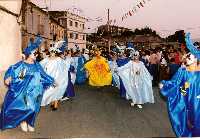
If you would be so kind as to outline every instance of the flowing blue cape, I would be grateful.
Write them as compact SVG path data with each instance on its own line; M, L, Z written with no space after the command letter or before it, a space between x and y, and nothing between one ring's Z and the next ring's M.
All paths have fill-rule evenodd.
M200 83L200 72L198 71L194 72L190 72L188 71L184 68L179 68L178 72L173 76L171 80L167 81L162 81L163 87L161 90L161 94L167 98L168 111L172 127L177 137L199 137L200 135ZM185 83L189 84L189 87L185 87Z
M4 78L4 80L11 76L12 80L8 87L8 90L3 103L0 116L0 129L2 130L16 127L23 121L25 121L30 125L34 127L35 120L38 113L40 109L40 104L41 102L44 89L48 88L49 86L53 84L54 80L53 78L46 74L39 63L31 64L26 63L22 61L21 61L16 64L10 67L6 72Z

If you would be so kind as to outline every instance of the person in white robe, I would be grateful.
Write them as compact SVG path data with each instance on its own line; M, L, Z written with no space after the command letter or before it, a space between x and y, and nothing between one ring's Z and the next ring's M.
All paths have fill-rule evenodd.
M133 59L123 66L118 68L118 73L122 80L126 90L126 98L132 100L131 106L134 106L136 103L138 107L138 108L142 108L142 104L147 103L154 103L154 98L152 86L152 77L148 71L143 63L144 62L139 61L139 53L137 50L136 52L132 52L131 57Z
M59 42L52 47L50 49L50 57L43 59L40 63L48 75L52 76L55 80L56 84L56 87L55 88L51 87L47 89L44 93L42 101L41 106L45 106L49 104L51 104L52 110L57 110L58 106L58 101L61 100L66 90L68 83L68 69L66 68L66 64L64 60L60 57L58 55L61 51L57 48L59 48Z
M120 81L118 73L117 75L117 70L118 66L116 61L117 59L117 54L113 52L111 52L110 57L111 55L111 59L112 60L108 61L110 69L112 73L112 86L114 86L118 88L119 90L120 88Z

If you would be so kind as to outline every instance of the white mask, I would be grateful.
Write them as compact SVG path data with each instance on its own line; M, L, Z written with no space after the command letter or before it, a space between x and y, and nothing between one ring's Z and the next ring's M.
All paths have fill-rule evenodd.
M191 53L189 54L188 55L186 59L186 64L189 65L190 65L197 62L197 58L193 55Z

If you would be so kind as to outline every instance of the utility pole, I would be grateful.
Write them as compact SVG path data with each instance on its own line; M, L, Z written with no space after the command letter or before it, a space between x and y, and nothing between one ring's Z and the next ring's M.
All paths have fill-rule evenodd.
M110 52L111 40L111 36L110 23L110 9L108 7L108 13L107 11L108 17L107 25L108 27L108 42L109 54Z

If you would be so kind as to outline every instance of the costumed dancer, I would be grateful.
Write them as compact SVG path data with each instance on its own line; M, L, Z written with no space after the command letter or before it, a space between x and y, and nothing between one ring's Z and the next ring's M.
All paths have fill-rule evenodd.
M71 64L72 60L71 54L71 50L66 50L65 53L65 59L66 67L68 71L68 85L66 89L65 94L63 96L62 101L67 100L71 98L75 97L75 95L74 84L72 82L71 73L73 73L75 69L74 68Z
M24 49L24 53L26 57L24 61L21 61L14 65L13 65L6 71L4 79L5 83L8 87L8 91L5 97L4 102L2 106L0 118L0 126L1 130L3 130L18 127L16 126L21 125L21 129L26 132L28 131L32 132L35 130L34 127L35 121L40 110L40 106L44 90L45 89L54 84L54 79L45 73L41 65L37 62L36 61L36 50L40 45L42 41L42 38L38 36L35 41L36 42L31 42L29 43L27 48Z
M101 54L99 50L97 49L95 52L95 57L93 57L93 59L89 61L85 64L85 68L88 72L89 78L89 83L91 86L95 86L99 87L109 85L111 85L112 79L112 73L110 71L109 65L107 61L104 57L100 56Z
M120 50L119 48L118 52L119 51L117 60L116 60L118 67L124 66L126 64L130 61L130 58L126 57L124 53L124 50ZM126 98L126 90L122 81L121 77L119 75L120 85L120 97L122 98Z
M86 60L84 56L82 55L80 50L78 49L77 48L76 55L74 58L74 63L76 63L75 66L76 64L75 68L76 76L75 84L84 84L87 78L86 76L86 72L84 68L84 66L86 62ZM79 48L78 45L77 47Z
M134 106L136 103L138 107L138 108L142 108L142 104L149 102L150 103L154 103L154 99L152 85L152 77L148 71L143 63L144 62L139 61L139 53L137 50L136 52L132 52L131 56L132 58L133 59L123 66L118 68L118 73L122 80L126 90L126 98L132 100L131 106Z
M175 133L177 137L200 137L200 66L196 63L199 63L196 61L200 60L200 52L193 44L190 37L190 33L187 33L185 39L187 48L189 49L190 53L187 54L186 59L186 67L182 66L172 78L172 79L168 81L164 81L164 80L160 83L161 93L163 96L167 97L168 111L171 124Z
M51 104L52 110L57 110L58 106L58 102L62 99L66 89L68 85L68 71L66 67L65 61L60 57L61 52L59 49L62 45L66 45L66 42L64 41L60 41L56 43L55 44L54 46L50 48L50 57L44 59L40 62L45 71L51 76L55 79L57 86L56 88L51 87L45 91L43 96L41 106L45 106L49 104Z
M111 59L112 60L108 61L110 69L111 69L112 75L112 86L114 86L118 88L119 90L120 88L120 81L118 73L117 75L117 70L118 66L116 60L117 60L117 56L116 49L113 49L113 51L111 51L110 55Z

